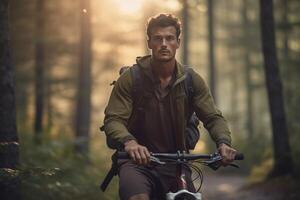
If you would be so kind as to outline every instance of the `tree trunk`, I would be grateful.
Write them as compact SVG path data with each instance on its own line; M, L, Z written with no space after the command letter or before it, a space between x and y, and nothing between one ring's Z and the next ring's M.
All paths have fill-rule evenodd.
M248 136L250 140L251 142L253 138L254 127L253 129L253 98L252 100L253 94L252 88L251 71L251 63L249 57L249 48L251 37L249 34L249 21L247 13L247 0L244 0L243 3L241 11L243 23L244 46L244 57L245 73L245 77L247 96L246 104L247 106L247 117L246 128L248 132Z
M18 164L19 158L19 147L16 124L15 90L15 86L13 78L13 71L10 48L9 24L8 15L8 0L2 0L0 3L0 70L0 89L1 93L0 98L0 159L0 167L1 175L6 174L1 177L0 183L1 193L1 198L13 200L20 199L20 192L19 188L20 182L18 177L12 175L12 170L16 168Z
M283 10L283 14L282 18L283 20L283 31L284 37L283 41L284 45L284 58L285 64L289 59L289 33L288 35L289 30L288 13L288 0L284 0L282 2Z
M237 70L236 66L239 65L236 58L235 60L236 54L233 50L232 52L233 45L231 43L232 38L229 38L225 40L228 41L225 44L226 49L225 50L228 56L229 60L231 60L232 61L230 67L228 75L228 77L230 81L230 94L229 92L230 100L230 111L231 115L230 120L234 122L231 127L233 133L236 133L241 132L240 124L241 124L240 120L243 119L238 115L240 115L239 108L240 107L238 97L239 97L240 89L241 84L239 84L239 70ZM232 31L231 27L232 21L230 14L226 12L223 17L222 19L224 22L225 28L229 35L231 35ZM220 5L222 6L224 10L236 9L236 6L231 5L231 3L227 1L224 1L224 5Z
M189 57L188 59L189 51L188 53L189 47L189 14L188 9L189 11L188 4L188 0L183 0L182 4L183 6L182 14L183 24L183 47L182 58L184 66L189 64Z
M89 149L89 134L90 120L91 98L91 34L90 17L91 13L89 0L81 0L80 10L81 12L81 21L80 28L81 26L80 51L80 62L78 78L79 77L78 83L77 104L77 108L75 126L76 137L75 146L75 150L77 153L84 154L88 153Z
M35 56L35 62L36 60L35 67L35 116L34 123L35 137L35 141L36 143L40 143L43 129L43 122L44 100L44 73L45 61L44 48L45 50L44 43L44 36L45 38L44 27L45 23L44 18L44 0L38 0L36 6L36 33Z
M273 133L274 164L273 170L270 174L270 177L273 177L291 173L293 169L293 165L290 147L289 143L287 127L284 108L284 103L282 91L282 85L279 70L277 56L276 52L274 20L273 11L273 0L260 0L260 14L261 24L262 44L264 59L264 64L268 97L270 108L271 118Z
M207 0L208 12L207 18L208 34L208 44L209 50L208 54L209 62L209 81L210 89L216 103L217 103L216 86L216 79L217 81L216 74L215 62L214 39L214 25L213 27L214 21L214 17L213 13L214 1L212 0Z
M49 76L51 75L50 68L49 66L47 69L48 78L47 76L46 92L46 96L47 118L47 123L46 130L47 128L47 133L51 133L52 128L53 124L53 117L52 100L52 83Z

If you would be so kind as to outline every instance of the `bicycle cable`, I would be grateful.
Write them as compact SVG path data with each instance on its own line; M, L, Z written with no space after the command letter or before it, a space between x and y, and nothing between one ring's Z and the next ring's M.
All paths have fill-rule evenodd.
M199 192L202 186L204 177L201 168L196 165L192 163L189 164L189 165L193 170L194 168L195 173L197 174L196 177L192 180L193 184L198 178L200 182L198 189L197 188L196 192Z

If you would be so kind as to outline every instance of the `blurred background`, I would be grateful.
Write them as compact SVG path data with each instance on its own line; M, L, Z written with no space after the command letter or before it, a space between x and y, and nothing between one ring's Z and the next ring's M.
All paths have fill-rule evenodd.
M109 84L118 78L120 66L135 64L135 58L149 53L146 43L145 24L150 16L163 12L172 13L179 17L183 24L183 31L181 47L177 55L177 60L192 67L203 76L210 88L218 106L227 119L232 131L233 146L246 155L246 161L240 162L241 168L237 170L224 169L217 175L238 178L238 185L248 185L267 182L274 166L274 150L279 146L273 143L274 134L271 121L270 103L267 92L261 34L259 1L247 0L163 0L63 0L46 1L42 0L10 0L10 23L12 58L15 73L16 89L17 123L20 146L20 161L22 182L22 194L25 199L118 199L118 186L116 177L105 193L100 191L99 184L111 166L110 155L114 152L106 147L105 136L98 128L103 124L104 110L113 87ZM288 132L287 143L282 146L289 146L290 150L287 157L292 158L292 168L296 171L300 169L300 123L300 112L299 108L300 96L299 84L300 68L300 2L296 0L274 0L274 7L273 11L275 19L276 49L284 102L284 114L281 119L286 120L287 131L280 134L280 138L284 138ZM199 127L201 132L201 138L194 152L210 153L215 151L214 145L203 127ZM274 182L281 187L282 179L286 182L286 188L293 188L298 173L282 173L284 177ZM224 190L224 183L222 187L215 190L230 192L230 183ZM204 180L204 184L215 185ZM211 175L211 170L207 175L207 180ZM228 178L229 183L235 180Z

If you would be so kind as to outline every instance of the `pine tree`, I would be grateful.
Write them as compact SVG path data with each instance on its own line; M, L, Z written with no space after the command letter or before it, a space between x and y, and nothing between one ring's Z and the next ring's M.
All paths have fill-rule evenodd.
M81 22L80 29L81 27L80 46L80 58L78 79L77 100L77 108L75 126L75 134L76 138L75 145L75 150L77 153L86 154L89 150L89 138L90 122L91 100L91 39L91 30L90 17L91 13L89 0L81 0L81 4L80 8L81 10Z
M0 121L0 165L1 175L5 174L9 175L7 176L1 177L0 183L1 193L1 198L7 199L14 200L20 199L19 185L20 181L19 181L18 177L14 176L12 172L17 167L19 158L19 148L16 124L15 92L15 89L12 62L9 30L8 9L8 0L5 0L0 2L0 71ZM6 181L6 177L8 177Z
M275 36L274 20L273 9L273 0L260 0L260 9L261 25L262 43L263 51L266 82L271 116L273 136L274 161L274 166L272 171L270 174L271 177L278 176L291 173L293 170L293 165L290 147L289 143L287 126L284 108L284 103L283 96L281 79L279 71L278 62L276 51Z

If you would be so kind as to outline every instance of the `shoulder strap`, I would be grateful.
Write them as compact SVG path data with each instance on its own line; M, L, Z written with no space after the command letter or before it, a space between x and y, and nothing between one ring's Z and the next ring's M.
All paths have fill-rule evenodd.
M184 70L185 72L186 78L184 82L184 86L185 92L186 93L189 105L190 108L192 105L192 100L194 92L192 76L191 72L192 68L188 66L184 66Z
M140 67L136 64L134 64L131 68L131 72L133 84L132 93L133 99L133 103L136 104L139 102L142 96L143 86L143 82L142 73Z
M133 108L132 113L128 122L128 128L132 134L138 130L144 119L144 112L147 105L147 95L146 88L147 86L144 75L141 68L136 64L135 64L130 68L131 72L133 84L132 85L132 90Z

